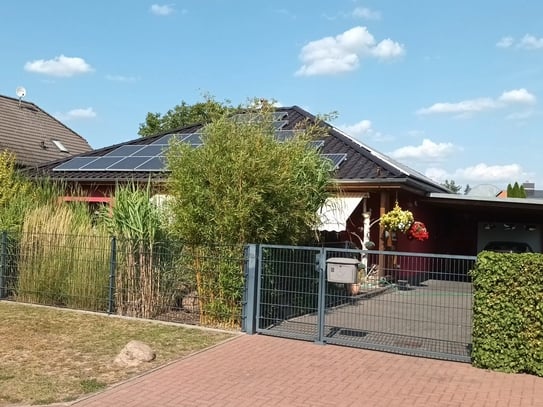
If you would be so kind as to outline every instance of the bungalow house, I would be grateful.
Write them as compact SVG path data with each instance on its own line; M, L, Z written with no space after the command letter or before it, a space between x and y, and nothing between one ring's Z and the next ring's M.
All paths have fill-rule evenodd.
M335 166L334 173L337 189L321 211L322 220L321 233L323 242L327 244L350 243L358 247L365 241L370 240L376 244L375 249L417 252L471 255L479 251L478 230L483 222L527 224L537 224L537 234L540 234L539 222L543 219L543 200L536 203L529 200L485 198L452 194L446 188L423 175L395 161L330 125L324 123L328 135L314 142L323 157L332 161ZM76 185L86 192L87 196L65 198L97 202L107 202L116 184L126 182L154 183L157 191L161 190L168 177L163 152L172 136L196 146L202 143L200 138L201 124L173 130L151 137L135 139L127 142L88 152L39 166L31 175L38 177L44 176ZM395 202L413 213L415 219L425 223L430 233L429 239L423 242L408 239L404 234L385 234L379 225L378 219L393 207ZM289 137L298 124L307 120L316 121L314 116L297 106L277 108L274 115L277 138ZM534 248L541 251L541 237Z
M17 165L21 168L37 167L53 160L61 160L71 156L88 152L93 150L85 139L49 114L33 103L22 100L22 97L18 99L0 95L0 151L7 150L15 154Z

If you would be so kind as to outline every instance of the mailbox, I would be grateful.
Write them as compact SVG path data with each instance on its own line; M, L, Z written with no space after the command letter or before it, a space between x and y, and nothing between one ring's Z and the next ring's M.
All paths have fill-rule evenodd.
M345 258L335 257L327 259L327 279L329 282L342 283L357 283L357 278L358 265L360 262L360 260L353 258Z

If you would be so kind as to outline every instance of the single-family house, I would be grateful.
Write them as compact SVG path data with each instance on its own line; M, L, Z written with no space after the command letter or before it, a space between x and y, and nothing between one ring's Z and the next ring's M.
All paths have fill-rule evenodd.
M51 161L64 159L73 155L89 152L93 149L84 138L35 104L24 100L21 94L19 99L0 95L0 151L7 150L15 154L17 165L22 168L37 167Z
M531 230L537 237L533 242L535 251L541 251L541 224L543 217L543 201L511 199L459 195L451 193L445 187L412 169L392 159L327 123L323 123L327 130L327 136L313 142L324 158L331 160L335 164L334 175L336 183L333 195L321 210L322 222L321 231L322 241L327 244L350 243L359 247L368 239L377 244L374 249L471 255L481 250L480 236L485 225L492 222L496 225L517 224L519 229ZM170 131L156 136L136 139L49 163L38 167L32 174L37 177L43 176L77 185L87 196L65 198L107 203L116 184L122 182L152 182L159 192L169 177L163 153L171 137L197 146L202 143L200 136L202 125L195 125ZM416 220L423 222L429 231L429 240L408 239L404 234L385 234L378 222L379 218L393 207L396 201L402 208L412 212ZM274 116L277 138L289 137L300 122L316 120L314 116L298 106L276 108ZM523 238L510 235L511 239Z

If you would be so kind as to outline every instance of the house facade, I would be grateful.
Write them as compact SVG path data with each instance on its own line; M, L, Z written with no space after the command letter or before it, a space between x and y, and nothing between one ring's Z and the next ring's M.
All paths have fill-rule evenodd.
M347 245L360 248L369 240L375 244L375 249L415 252L472 255L479 251L478 235L480 222L529 222L540 225L543 214L543 200L538 204L528 200L502 199L494 198L490 200L477 197L452 194L443 186L362 143L329 124L318 122L326 128L326 136L313 142L322 156L335 164L333 195L321 210L322 224L320 228L322 244ZM67 196L66 200L86 200L90 202L108 202L117 183L135 182L145 184L150 181L158 194L164 191L168 176L164 155L170 138L175 137L194 146L200 145L202 125L194 125L80 154L40 166L31 174L36 177L45 177L75 185L85 192L85 196ZM379 218L392 209L396 202L404 209L412 212L416 221L424 222L429 232L429 238L423 241L408 238L404 233L386 233L379 224ZM284 139L303 123L313 123L317 121L313 115L297 106L276 108L274 115L277 139ZM541 240L535 250L540 252Z

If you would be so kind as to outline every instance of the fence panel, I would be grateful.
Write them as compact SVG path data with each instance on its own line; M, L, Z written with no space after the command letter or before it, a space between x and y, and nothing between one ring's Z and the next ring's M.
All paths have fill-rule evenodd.
M259 307L269 312L260 314L259 332L269 334L400 353L463 361L470 361L472 311L472 287L468 273L477 258L470 256L449 256L425 254L334 249L270 247L262 246ZM317 307L319 276L327 278L330 264L345 262L347 269L354 274L356 283L322 281L324 292L323 308ZM310 299L308 308L292 302L297 296ZM324 258L319 262L315 257Z
M0 299L86 310L199 325L239 329L241 321L241 308L244 280L244 246L195 246L173 241L151 243L147 242L101 236L54 235L31 233L12 235L4 232L0 236Z
M262 332L274 335L311 340L315 340L317 333L317 322L315 318L309 321L304 321L296 318L305 315L311 315L315 317L318 309L319 269L319 257L322 251L321 249L312 247L297 247L265 245L259 247L259 267L257 297L257 332Z

